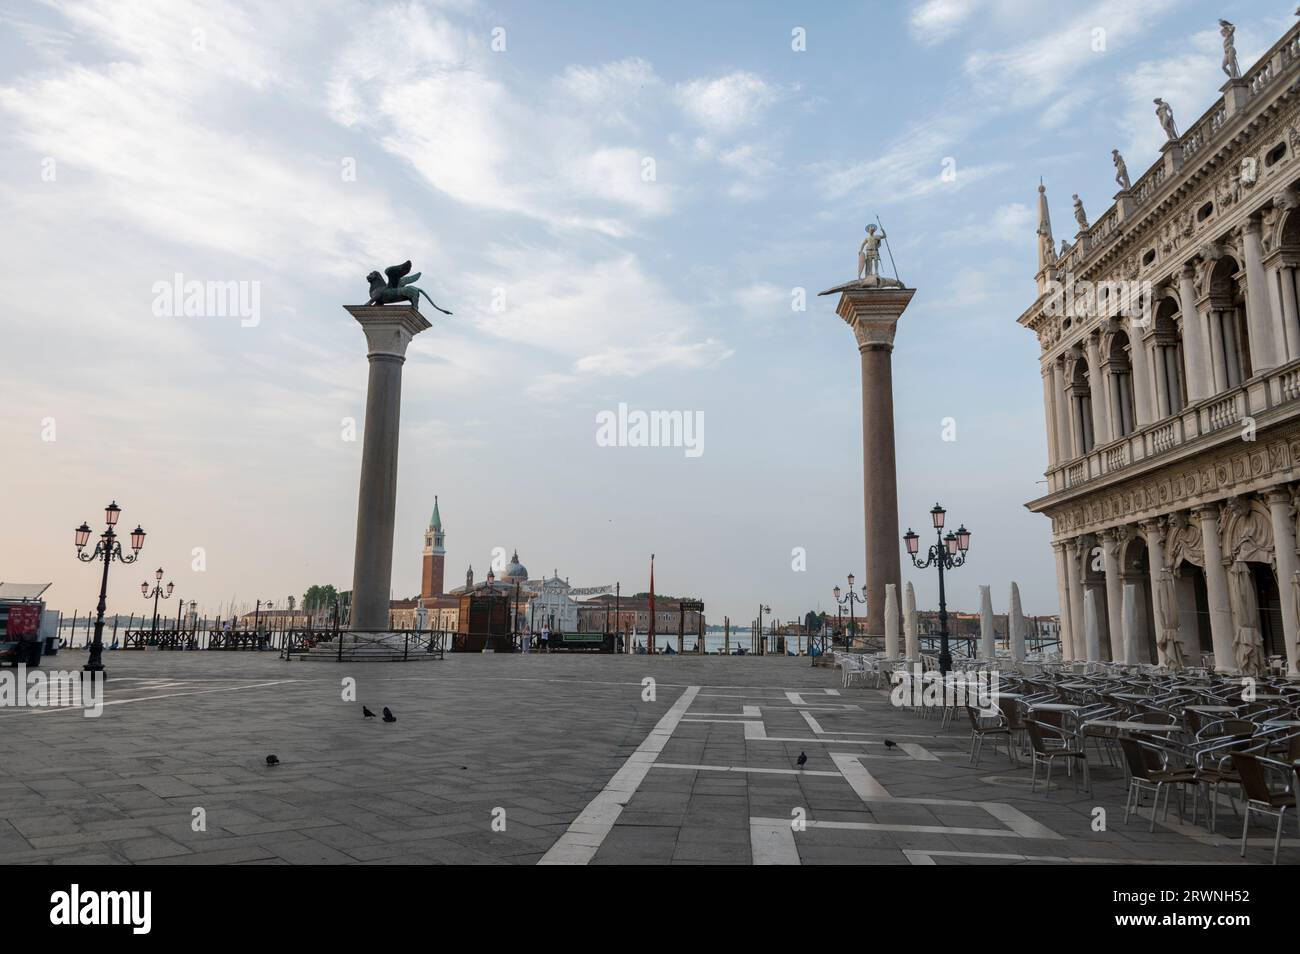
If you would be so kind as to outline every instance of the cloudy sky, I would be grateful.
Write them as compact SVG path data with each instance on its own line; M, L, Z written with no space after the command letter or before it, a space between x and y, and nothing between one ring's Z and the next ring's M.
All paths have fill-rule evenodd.
M783 618L831 605L830 588L863 569L859 363L851 334L818 291L852 278L863 225L881 217L902 279L919 290L900 325L894 356L901 520L921 527L935 498L975 532L970 564L951 580L954 604L974 608L977 584L992 583L999 610L1014 578L1031 614L1057 611L1048 523L1022 506L1042 492L1045 449L1037 341L1014 322L1033 296L1035 186L1044 177L1061 238L1076 190L1095 220L1115 194L1110 149L1122 150L1135 180L1155 159L1161 136L1150 99L1164 95L1184 129L1219 95L1219 15L1235 20L1243 68L1293 25L1295 0L1107 0L1063 6L1018 0L790 4L406 3L49 0L6 4L0 15L0 297L4 301L0 428L0 580L52 581L51 605L85 613L97 593L96 571L73 560L72 529L116 497L126 523L150 531L140 566L113 571L110 608L140 612L140 571L158 566L207 611L350 581L360 448L346 422L364 417L365 339L342 305L366 300L365 273L411 258L433 300L455 312L415 340L405 365L394 590L398 597L418 591L423 527L437 493L448 536L448 586L515 546L534 576L556 569L577 584L643 589L651 551L660 591L701 595L712 619L748 620L761 599ZM703 414L703 450L598 446L596 415L619 406ZM182 280L230 283L257 297L256 317L167 315L156 290ZM935 599L932 573L906 572L926 605Z

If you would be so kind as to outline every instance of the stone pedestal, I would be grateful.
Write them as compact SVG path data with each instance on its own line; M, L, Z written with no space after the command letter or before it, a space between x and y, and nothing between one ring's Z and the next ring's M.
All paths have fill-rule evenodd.
M890 279L867 278L820 293L824 295L839 292L837 314L852 328L861 357L866 551L865 579L867 588L866 635L881 638L885 632L884 614L886 585L891 583L901 590L900 549L903 545L899 533L892 384L892 350L896 324L915 292Z
M359 491L352 602L352 628L360 630L388 630L396 496L402 364L411 338L432 325L414 308L407 305L344 306L362 327L368 346L369 372Z

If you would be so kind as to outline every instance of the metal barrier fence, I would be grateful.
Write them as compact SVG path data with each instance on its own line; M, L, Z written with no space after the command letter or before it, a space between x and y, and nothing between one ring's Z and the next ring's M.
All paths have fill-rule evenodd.
M289 630L284 634L285 640L279 654L281 659L332 659L336 661L411 661L443 658L451 634L445 631L423 630L389 631L382 632L349 630Z

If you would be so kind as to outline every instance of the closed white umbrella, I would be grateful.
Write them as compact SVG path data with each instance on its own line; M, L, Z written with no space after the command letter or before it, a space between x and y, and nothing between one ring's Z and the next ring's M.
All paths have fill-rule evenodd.
M1026 622L1023 615L1021 600L1017 583L1012 581L1010 587L1009 624L1009 636L1011 656L1014 662L1019 663L1024 661L1025 655L1025 640Z
M885 633L885 658L890 659L898 659L899 631L899 612L897 586L893 583L887 583L885 587L885 604L884 611Z
M920 658L916 604L914 588L912 582L907 582L905 589L905 611L904 618L905 652L906 658L914 662ZM1299 581L1296 586L1300 586Z
M994 633L994 622L991 598L991 588L988 584L979 586L981 604L980 613L980 657L986 659L993 659L995 654Z

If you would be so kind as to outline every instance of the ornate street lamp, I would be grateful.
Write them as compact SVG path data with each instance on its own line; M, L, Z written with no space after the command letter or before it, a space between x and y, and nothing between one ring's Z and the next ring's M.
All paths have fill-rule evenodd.
M156 582L152 589L147 581L141 582L141 593L147 599L151 597L154 599L154 611L152 623L152 636L156 640L158 624L158 605L159 599L166 599L171 597L174 587L174 583L169 581L164 590L161 584L164 573L163 568L158 568L154 574Z
M841 590L838 585L833 588L833 595L839 606L849 606L850 621L845 643L846 649L850 649L856 633L856 627L854 606L858 603L866 605L867 600L868 588L865 583L861 588L861 596L854 588L855 576L851 573L847 574L848 593L841 598Z
M757 641L756 650L759 655L766 655L766 647L763 635L762 627L763 613L770 614L771 610L770 606L760 603L756 625L756 635Z
M130 556L124 555L114 529L120 515L120 509L114 500L105 510L106 529L102 534L93 551L89 555L83 552L88 543L92 531L86 522L74 530L74 536L78 559L83 562L103 561L103 566L94 635L87 664L83 667L84 671L103 673L102 654L103 649L102 638L106 605L106 591L110 563L115 559L124 563L132 563L136 561L143 546L146 533L139 525L130 533L130 542L133 552Z
M939 658L940 672L945 675L951 668L951 656L949 650L944 572L964 565L970 542L971 532L962 525L954 532L943 533L946 511L937 503L931 511L932 522L936 532L936 543L928 549L927 557L923 562L919 557L919 536L910 527L903 537L909 557L917 568L937 567L939 576L939 620L941 645Z

